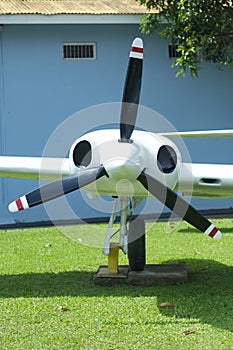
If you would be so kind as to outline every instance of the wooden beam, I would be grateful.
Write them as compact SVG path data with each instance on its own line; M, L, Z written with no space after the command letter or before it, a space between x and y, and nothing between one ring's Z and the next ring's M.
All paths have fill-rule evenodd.
M120 245L117 243L110 243L110 252L108 256L108 273L111 274L117 274L118 272L118 257Z

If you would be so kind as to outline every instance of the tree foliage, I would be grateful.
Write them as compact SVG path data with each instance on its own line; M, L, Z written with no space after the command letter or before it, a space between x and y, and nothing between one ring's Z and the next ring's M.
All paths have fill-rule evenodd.
M177 75L185 75L188 70L192 76L197 77L200 67L202 61L214 62L219 69L225 66L231 67L233 63L233 6L232 1L224 0L136 0L151 10L149 14L143 15L141 21L141 32L148 34L155 32L159 33L160 37L168 39L176 46L180 56L173 62L172 66L178 66L179 69Z

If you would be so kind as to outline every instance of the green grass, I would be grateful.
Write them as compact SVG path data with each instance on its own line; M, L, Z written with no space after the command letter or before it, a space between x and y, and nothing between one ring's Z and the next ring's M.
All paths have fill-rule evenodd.
M147 263L173 263L186 262L189 273L188 283L178 283L162 284L152 287L116 286L106 287L95 286L92 281L93 275L101 264L106 264L107 259L99 249L78 244L67 238L55 227L48 228L0 231L0 349L6 350L77 349L197 349L233 349L233 305L232 301L233 289L233 219L213 221L221 229L224 235L221 241L213 241L184 223L180 224L174 231L168 234L167 223L156 223L147 234ZM177 305L171 308L162 308L157 305L167 301ZM127 263L126 257L120 252L120 264ZM70 311L62 312L58 311L59 306L68 307ZM186 335L182 333L189 330L194 332Z

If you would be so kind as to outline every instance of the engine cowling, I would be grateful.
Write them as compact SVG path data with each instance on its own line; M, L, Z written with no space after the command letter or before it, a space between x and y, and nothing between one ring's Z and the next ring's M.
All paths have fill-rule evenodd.
M109 177L100 179L97 182L87 186L84 189L96 194L115 196L119 194L119 182L126 184L126 180L131 183L131 188L130 193L127 193L129 187L125 186L125 195L132 196L132 186L134 196L147 196L148 194L141 184L137 180L137 178L143 170L167 186L173 189L177 184L181 160L181 155L176 145L166 138L162 136L143 131L135 130L132 138L134 142L120 142L118 138L119 131L114 129L107 130L95 131L87 134L81 137L72 145L69 156L73 174L85 168L91 168L103 165L108 173Z

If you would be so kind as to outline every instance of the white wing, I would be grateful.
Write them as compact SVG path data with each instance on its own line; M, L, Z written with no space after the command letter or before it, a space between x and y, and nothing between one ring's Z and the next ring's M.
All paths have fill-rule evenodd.
M224 130L213 130L199 131L195 131L175 132L160 133L158 134L166 137L172 139L180 137L185 138L199 138L222 137L232 137L233 135L233 129L228 129Z
M179 181L176 190L185 194L190 195L193 197L208 198L226 198L233 197L233 165L215 164L193 164L183 163L181 167L180 172ZM190 189L193 185L193 191L190 194Z
M0 177L11 178L16 178L36 180L38 179L51 180L61 177L66 176L71 174L70 170L69 159L67 158L46 158L36 157L4 156L0 156Z
M191 164L183 163L180 172L179 182L176 188L177 191L182 192L193 197L208 198L226 198L233 197L233 165L215 164ZM175 132L160 133L160 135L164 136L170 139L174 139L179 137L186 138L210 138L233 137L233 129L228 129L224 130L215 130L197 131ZM190 191L191 187L193 191Z
M194 197L209 198L224 198L233 197L233 165L213 164L198 164L182 163L178 183L175 190ZM71 175L69 158L51 158L29 157L0 156L0 177L15 178L35 180L39 179L48 180L54 180L61 177Z

